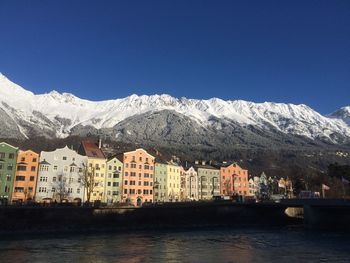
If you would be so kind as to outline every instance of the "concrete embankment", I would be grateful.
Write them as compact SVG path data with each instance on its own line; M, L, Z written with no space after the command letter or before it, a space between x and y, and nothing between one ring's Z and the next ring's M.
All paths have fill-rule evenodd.
M118 230L150 229L175 227L191 227L238 226L249 225L280 226L294 224L301 224L304 222L299 218L289 217L285 212L285 207L271 204L254 204L220 203L211 202L213 203L178 203L137 208L101 208L79 207L0 207L0 233L37 233L68 232L72 231L81 232L89 231Z

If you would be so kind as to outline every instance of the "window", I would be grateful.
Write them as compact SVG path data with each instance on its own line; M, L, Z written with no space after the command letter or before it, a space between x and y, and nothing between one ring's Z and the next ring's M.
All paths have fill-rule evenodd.
M55 172L58 168L56 164L53 168L53 169Z
M4 169L3 168L3 164L0 164L0 170Z
M67 157L65 156L64 155L62 159L64 160L67 160Z
M147 170L149 169L149 165L144 165L144 169Z
M139 167L140 171L142 169L142 165L140 163Z
M119 182L113 182L113 187L118 187L119 186Z
M131 163L131 168L136 168L136 163Z
M117 191L113 191L113 195L118 195L120 193Z
M14 154L13 153L9 153L9 159L14 159Z
M27 167L23 165L18 165L17 170L18 171L26 171L26 169Z
M140 155L139 160L140 161L142 161L142 157Z
M24 192L24 188L22 187L15 187L14 192Z
M16 181L25 181L25 176L16 176Z
M128 181L126 179L124 182L124 185L128 185Z
M139 188L138 193L139 194L143 193L142 192Z
M33 158L32 161L33 162L37 162L37 158Z
M127 189L124 189L124 194L127 194Z
M35 166L31 166L31 171L34 172L36 171L36 167Z
M111 182L109 182L108 181L107 186L111 186Z
M68 188L68 193L72 193L73 191L73 189L72 188Z
M28 192L33 192L33 187L28 187Z
M149 173L144 173L144 177L147 178L149 178Z
M56 182L56 179L58 178L54 177L53 177L52 181L55 182Z
M80 194L80 188L77 188L77 194Z
M119 178L119 174L115 174L114 173L113 178Z
M144 184L144 186L149 186L149 182L145 181Z
M54 187L52 187L51 191L53 194L56 190Z
M111 191L107 191L107 195L111 195Z
M123 175L128 176L128 172L124 172L126 173Z
M127 164L126 162L125 167L128 168L129 166L128 162Z
M35 179L35 177L34 176L30 176L30 181L34 181Z
M136 173L135 172L131 172L130 175L130 176L135 177L136 175Z
M0 159L5 159L5 153L4 152L0 152Z

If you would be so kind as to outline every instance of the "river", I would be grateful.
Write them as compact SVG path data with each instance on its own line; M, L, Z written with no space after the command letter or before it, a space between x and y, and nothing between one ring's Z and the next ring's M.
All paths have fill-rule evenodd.
M209 262L259 263L310 262L350 262L350 234L317 231L308 231L298 228L242 228L234 229L224 228L226 229L204 230L150 231L146 232L124 233L83 234L47 236L2 237L0 243L0 263L37 262L115 262L196 262L202 263Z

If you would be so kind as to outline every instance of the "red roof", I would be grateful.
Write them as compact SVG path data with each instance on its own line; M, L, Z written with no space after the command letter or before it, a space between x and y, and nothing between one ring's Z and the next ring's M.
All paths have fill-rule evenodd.
M103 152L98 146L95 142L89 141L82 141L81 146L82 154L83 154L88 157L102 159L106 159L106 158Z

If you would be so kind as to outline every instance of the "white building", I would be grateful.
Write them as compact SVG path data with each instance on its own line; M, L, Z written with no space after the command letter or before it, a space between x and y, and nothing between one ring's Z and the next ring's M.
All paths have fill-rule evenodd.
M39 170L36 191L36 201L39 202L84 202L84 187L82 183L82 176L87 165L87 157L80 155L66 146L66 147L50 152L42 151L40 155Z
M190 167L187 171L185 170L183 174L184 176L184 196L185 200L189 201L192 200L198 200L198 176L196 170L192 167Z

